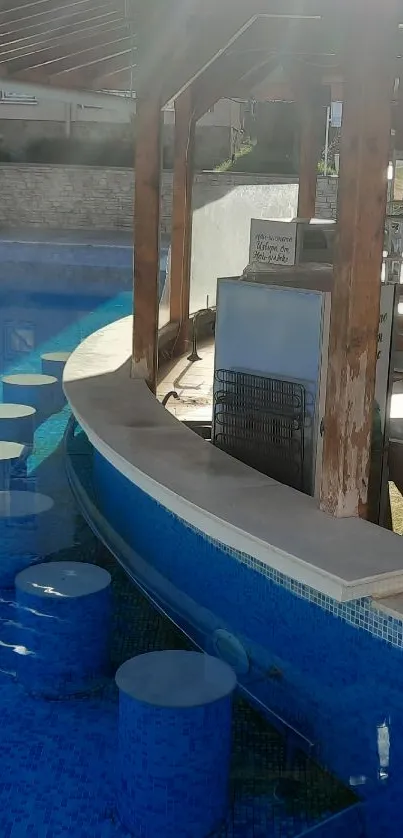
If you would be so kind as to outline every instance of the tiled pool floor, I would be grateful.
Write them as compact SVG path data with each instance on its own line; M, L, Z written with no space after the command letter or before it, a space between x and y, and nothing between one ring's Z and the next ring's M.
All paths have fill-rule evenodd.
M30 471L40 489L52 495L56 504L52 528L53 546L60 542L62 548L52 554L52 559L93 561L110 570L113 580L115 615L111 652L111 679L102 693L77 700L48 702L28 697L14 678L16 656L25 650L16 646L16 624L19 620L10 590L0 595L0 708L1 730L0 791L0 838L124 838L127 834L118 821L115 812L115 792L118 698L112 675L122 662L135 654L149 650L187 647L187 641L137 590L105 548L97 541L75 508L63 469L63 449L59 444L69 416L67 410L51 419L36 433L35 451L30 460ZM288 838L302 834L306 828L355 801L352 795L302 754L297 754L291 767L285 768L285 744L281 736L244 703L236 701L234 716L230 814L219 838ZM275 791L280 777L296 781L294 801L286 803L276 799ZM85 438L80 434L74 442L87 469Z

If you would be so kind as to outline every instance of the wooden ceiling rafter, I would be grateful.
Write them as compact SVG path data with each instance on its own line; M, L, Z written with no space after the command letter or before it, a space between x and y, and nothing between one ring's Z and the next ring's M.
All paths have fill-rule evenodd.
M68 70L86 66L91 63L94 58L108 57L117 52L117 47L132 49L130 34L115 38L110 37L112 33L108 33L107 39L101 41L96 45L81 49L73 48L69 50L65 48L57 57L44 61L37 60L34 53L32 60L18 59L6 62L8 74L18 79L30 78L35 79L44 76L50 76ZM0 67L2 61L0 56Z
M0 47L0 64L6 62L9 72L16 73L32 68L49 65L52 61L62 60L68 57L96 47L101 47L111 42L111 35L115 41L116 37L129 37L127 26L120 24L120 25L106 31L92 35L83 35L72 40L70 38L54 46L31 51L22 56L20 55L10 57L3 54ZM72 45L74 42L74 52L72 52Z
M101 74L100 70L106 74L120 71L123 64L131 54L131 50L126 50L112 55L94 60L79 67L73 68L56 73L43 79L43 83L68 89L75 89L80 90L85 89L100 90L98 80ZM136 70L136 64L132 67ZM124 89L129 90L130 86Z
M2 54L13 56L17 54L26 55L32 48L56 46L73 37L75 38L78 34L88 34L92 32L102 31L108 27L112 27L125 21L117 12L111 12L109 11L95 17L86 17L77 21L69 19L69 23L47 29L20 37L10 39L0 35L0 47L2 50ZM104 8L109 8L107 3Z
M40 5L34 2L22 7L17 8L11 3L9 10L0 10L0 28L8 27L8 31L12 31L9 27L17 27L21 23L31 22L40 23L49 19L60 17L72 16L73 14L89 10L95 10L100 3L97 3L92 0L70 0L70 2L66 2L62 0L41 0ZM113 5L119 5L124 13L124 5L123 0L114 0ZM21 10L22 14L16 14L17 10Z

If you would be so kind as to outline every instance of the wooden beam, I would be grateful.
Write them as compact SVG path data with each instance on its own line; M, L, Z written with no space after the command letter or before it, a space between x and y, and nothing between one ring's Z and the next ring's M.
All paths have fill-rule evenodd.
M382 6L375 0L345 0L339 13L345 15L346 48L344 59L345 75L340 177L338 195L338 242L335 257L331 320L320 503L323 510L339 517L359 516L366 517L367 511L380 295L380 275L383 247L394 61L393 48L398 0L387 0Z
M64 2L64 0L44 0L44 2L36 3L28 3L21 6L6 10L0 10L0 29L6 28L6 31L11 31L23 24L28 24L34 22L41 22L71 15L89 10L96 10L100 4L98 0L74 0L74 2ZM122 0L111 0L111 10L117 7L124 10Z
M298 208L297 213L299 218L311 218L315 216L317 171L320 155L325 139L325 128L326 110L322 103L322 92L316 88L310 91L310 95L303 98L299 103L300 125L300 150Z
M229 88L236 83L242 84L250 73L265 66L267 74L270 68L269 60L258 53L247 53L240 55L235 54L229 55L225 54L220 58L198 78L192 87L194 91L195 115L197 121L222 98L226 98Z
M63 70L63 63L74 60L77 56L80 60L82 55L92 55L93 50L105 48L106 54L111 40L115 43L117 39L128 38L128 26L120 24L103 32L88 36L70 36L62 42L57 42L54 46L45 48L34 48L27 49L24 55L10 56L3 55L0 50L0 64L6 61L9 75L28 70L52 70L54 66Z
M13 75L16 79L28 79L36 81L56 75L91 66L96 62L100 62L112 56L124 54L131 51L132 47L131 38L127 34L127 27L121 27L115 33L108 33L106 37L102 36L99 45L77 50L71 45L70 52L66 47L56 50L56 55L58 51L60 56L43 62L38 58L33 57L31 65L22 59L18 59L13 62L6 62L9 76ZM26 69L18 69L20 63L24 64ZM120 37L122 30L124 34Z
M154 393L156 389L157 370L159 295L159 235L162 115L159 98L137 101L137 125L135 171L136 176L135 191L135 214L134 219L135 237L135 273L134 292L135 312L132 369L133 376L144 378Z
M174 163L172 239L171 248L171 270L170 315L171 321L178 322L180 327L175 347L175 355L181 355L186 349L188 340L189 324L191 249L192 227L192 201L195 119L192 89L188 88L175 103L175 140Z
M96 22L87 21L85 26L75 23L51 30L30 36L28 35L23 38L18 38L1 46L1 35L0 38L0 52L1 58L14 58L26 56L32 52L55 47L71 42L75 45L75 39L89 37L98 33L100 34L108 28L113 29L122 24L122 20L115 15L108 14L97 18Z
M47 24L43 23L27 26L20 30L4 33L0 33L0 45L3 51L7 51L11 49L19 49L28 43L35 42L43 40L48 42L61 36L73 34L84 31L90 26L94 27L101 24L113 26L118 21L122 22L122 18L117 11L111 10L106 4L98 9L97 14L88 12L60 17L54 19Z
M93 83L100 77L101 73L106 74L121 71L122 67L131 62L132 58L132 49L120 51L115 54L94 60L81 66L53 74L48 76L45 74L39 81L58 87L64 87L67 89L85 89L99 87ZM27 70L26 81L30 81L30 74Z

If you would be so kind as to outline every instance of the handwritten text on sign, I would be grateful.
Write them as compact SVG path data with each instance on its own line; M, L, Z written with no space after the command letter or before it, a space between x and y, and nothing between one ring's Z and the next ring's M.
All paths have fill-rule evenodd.
M249 262L264 266L271 264L286 265L295 265L296 243L296 224L292 222L272 221L252 219L251 224L250 249Z

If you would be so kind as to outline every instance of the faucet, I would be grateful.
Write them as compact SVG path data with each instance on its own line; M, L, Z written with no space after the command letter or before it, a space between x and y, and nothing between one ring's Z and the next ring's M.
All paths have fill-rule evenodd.
M170 398L172 397L177 400L180 398L178 394L175 390L170 390L164 397L162 401L162 405L165 407L167 404Z

